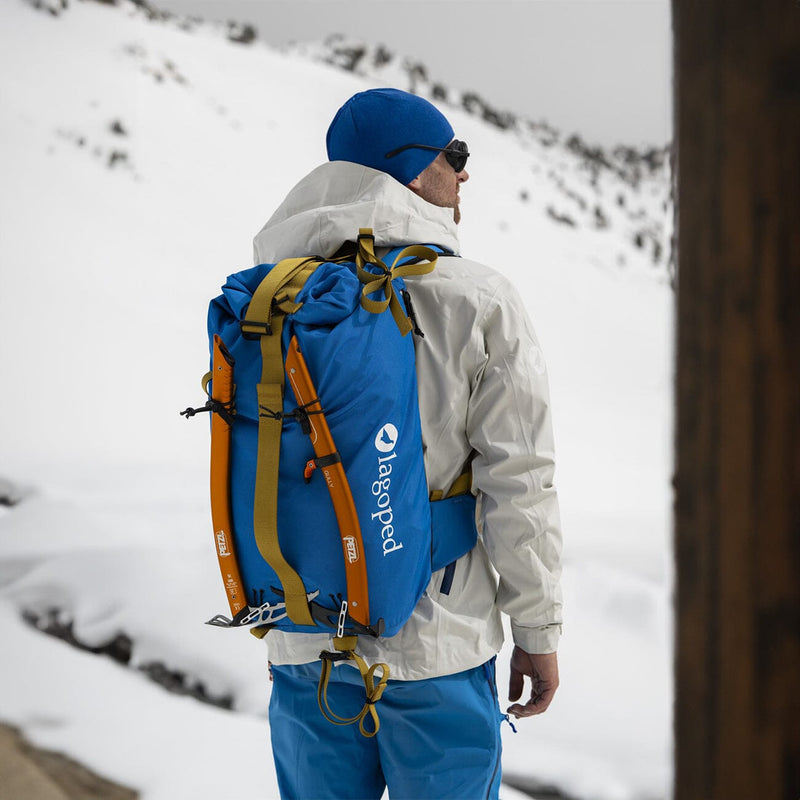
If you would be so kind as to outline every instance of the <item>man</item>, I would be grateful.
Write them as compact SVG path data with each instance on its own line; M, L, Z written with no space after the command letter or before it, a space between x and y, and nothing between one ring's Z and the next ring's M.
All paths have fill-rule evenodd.
M414 337L428 487L448 488L471 462L473 492L479 499L481 538L446 577L439 570L402 631L389 639L359 638L359 652L369 662L387 662L392 678L380 702L381 729L373 739L362 737L356 726L336 727L324 719L317 706L320 635L271 631L267 639L274 680L270 708L273 751L283 798L380 798L387 784L391 798L497 798L500 781L500 713L494 678L494 657L504 641L500 613L509 614L515 645L511 663L510 700L521 698L525 676L531 681L530 698L507 709L518 718L544 712L558 687L557 645L560 632L560 524L553 480L554 460L546 374L542 355L521 300L506 279L484 265L454 256L442 256L432 274L406 279L416 321L424 336ZM256 264L309 253L331 257L362 227L373 228L378 249L414 243L434 244L457 254L460 189L468 181L466 144L457 141L448 120L427 100L390 88L357 93L338 111L327 133L328 162L311 172L293 190L254 240ZM361 708L364 688L358 671L345 665L335 669L328 689L333 709Z

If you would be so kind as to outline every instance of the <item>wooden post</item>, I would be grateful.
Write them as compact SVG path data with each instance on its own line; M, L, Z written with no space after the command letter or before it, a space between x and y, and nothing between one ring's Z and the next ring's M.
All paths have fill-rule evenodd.
M676 528L677 591L675 800L800 800L800 3L786 0L674 0L677 172L678 314Z

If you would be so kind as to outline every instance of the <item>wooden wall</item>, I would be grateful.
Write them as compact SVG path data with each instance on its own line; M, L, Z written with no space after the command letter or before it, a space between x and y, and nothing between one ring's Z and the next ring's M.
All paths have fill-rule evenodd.
M676 514L676 800L800 800L800 3L790 0L673 0L677 189L678 315Z

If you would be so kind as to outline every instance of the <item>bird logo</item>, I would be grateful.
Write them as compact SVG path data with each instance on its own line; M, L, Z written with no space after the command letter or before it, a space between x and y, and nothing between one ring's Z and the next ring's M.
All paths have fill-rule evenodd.
M394 451L398 437L398 432L397 427L390 423L386 423L378 432L374 441L375 448L382 453L388 453Z

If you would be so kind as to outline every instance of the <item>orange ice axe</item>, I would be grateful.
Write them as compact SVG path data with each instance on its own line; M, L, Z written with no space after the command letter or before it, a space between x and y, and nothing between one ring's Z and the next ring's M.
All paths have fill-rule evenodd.
M338 525L344 559L347 593L347 611L356 622L369 627L368 581L361 530L352 494L339 453L334 442L306 363L296 337L292 337L285 360L285 367L288 380L293 390L298 406L308 414L309 434L316 458L308 462L304 475L308 481L314 470L319 468L322 472L330 493Z
M248 609L233 542L233 530L230 506L230 443L234 393L233 370L234 361L220 337L215 334L213 338L211 384L211 445L210 488L212 521L219 564L224 586L231 612L234 618L240 611Z

